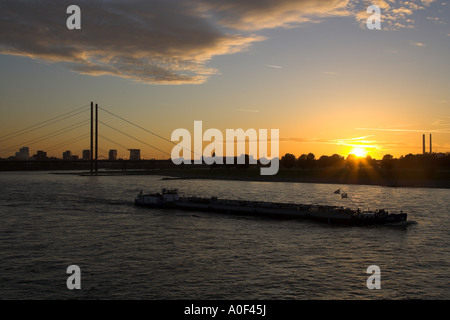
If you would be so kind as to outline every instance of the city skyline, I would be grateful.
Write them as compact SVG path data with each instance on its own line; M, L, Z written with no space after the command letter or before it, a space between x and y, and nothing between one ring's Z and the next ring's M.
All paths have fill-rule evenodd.
M86 149L80 150L73 153L71 150L66 150L62 153L62 157L52 156L47 156L47 152L42 150L36 150L36 154L30 156L30 147L21 147L18 152L15 152L15 156L11 156L7 157L6 160L48 160L56 159L69 160L95 160L95 154L91 159L91 149ZM118 158L118 149L110 149L107 151L100 149L98 160L104 160L106 159L110 161L121 160L157 160L154 158L148 158L144 156L141 157L141 149L126 149L128 152L128 156L122 152ZM339 156L342 160L346 159L352 161L355 159L371 159L372 157L367 151L362 148L355 147L346 157L339 154L333 154L331 157ZM427 146L426 134L423 134L422 155L436 155L440 157L448 155L450 153L434 152L432 148L432 134L429 135L429 145ZM304 157L313 156L312 160L318 160L329 157L329 155L323 155L319 158L315 158L313 153L304 153L295 158L299 160ZM253 161L259 160L259 158L246 154L239 154L237 152L235 158L239 158L248 156ZM387 154L381 159L374 158L372 160L394 159L393 155ZM208 157L210 161L213 161L216 155L214 154L210 157L203 156L203 161ZM291 154L289 152L283 155L279 155L279 159ZM399 157L400 159L413 154L411 153ZM172 158L162 160L175 160ZM225 154L222 159L226 159ZM108 157L104 155L108 153ZM4 160L5 158L0 158Z
M0 63L2 67L0 137L94 102L102 107L168 139L177 128L192 130L194 120L202 120L206 128L228 129L280 129L280 157L286 153L324 155L357 153L379 159L386 155L422 154L422 134L433 134L433 152L450 152L450 122L449 7L446 1L419 0L404 2L391 0L363 1L249 1L244 3L233 0L214 2L190 1L158 1L108 2L80 1L76 3L44 1L31 4L24 1L0 1ZM170 143L130 126L121 126L127 133L155 146L156 151L100 123L100 133L112 141L100 137L100 153L107 157L109 149L118 149L118 158L125 153L114 141L130 149L140 149L144 158L167 159L173 147ZM44 130L40 135L80 125L78 133L61 134L39 144L29 146L24 143L36 137L35 133L0 142L0 152L16 149L0 156L6 158L25 146L30 147L30 154L50 148L89 131L89 112L85 112ZM66 9L72 3L81 8L81 30L68 30ZM369 16L365 9L372 4L381 7L381 30L369 30L365 24ZM70 149L79 154L89 146L89 136L68 146L62 145L48 152L50 157ZM100 120L113 126L121 122L103 111Z

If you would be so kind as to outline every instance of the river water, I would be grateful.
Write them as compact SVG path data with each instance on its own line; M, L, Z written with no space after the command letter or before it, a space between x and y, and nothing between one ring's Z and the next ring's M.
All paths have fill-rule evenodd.
M0 299L189 299L242 299L299 300L324 299L450 299L450 223L450 189L396 188L376 186L201 180L162 180L160 176L103 176L93 177L42 172L0 172ZM162 187L177 188L186 195L213 196L223 198L352 206L351 202L332 192L342 187L359 207L404 211L409 214L407 223L383 226L363 227L338 226L300 220L284 221L208 213L142 208L134 205L134 198L140 192L159 192ZM66 283L69 276L66 268L75 264L81 269L81 290L68 290ZM369 290L366 284L368 278L367 267L377 265L381 271L381 289Z

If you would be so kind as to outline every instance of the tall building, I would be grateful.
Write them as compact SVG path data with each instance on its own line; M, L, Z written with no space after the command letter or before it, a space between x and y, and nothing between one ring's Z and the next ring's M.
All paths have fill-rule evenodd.
M47 153L43 151L37 151L37 153L32 157L36 160L41 161L47 160Z
M115 150L111 149L110 151L109 149L109 159L110 161L114 161L117 160L117 150Z
M72 151L68 150L64 152L63 153L63 160L71 160L71 152Z
M130 153L130 155L129 159L132 160L139 160L141 159L140 154L140 149L129 149Z
M83 150L82 153L82 160L90 160L90 151L89 149L87 150Z
M17 160L25 160L29 159L29 147L24 147L20 149L18 153L17 151L15 154L15 156Z

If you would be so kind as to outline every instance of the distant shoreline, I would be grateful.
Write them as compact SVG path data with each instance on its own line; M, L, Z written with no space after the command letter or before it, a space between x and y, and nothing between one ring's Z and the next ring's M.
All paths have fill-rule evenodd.
M387 173L382 171L366 170L325 169L315 170L280 170L277 175L271 176L261 176L259 170L251 169L194 169L170 169L148 170L130 170L126 171L114 170L109 171L103 170L99 171L99 176L144 175L152 175L163 176L162 180L197 180L201 179L210 180L226 180L262 182L317 183L329 184L362 185L376 185L390 187L433 188L450 188L450 172L434 173L432 177L428 177L426 172L414 170L400 170ZM73 173L66 172L66 174L78 174L90 176L89 172L79 173ZM60 172L53 174L65 174Z
M192 174L177 173L179 174L172 174L167 178L163 178L163 180L196 180L200 179L213 180L225 180L223 181L231 180L242 181L265 182L278 182L301 183L339 184L344 185L376 185L390 187L430 188L450 188L450 181L430 180L374 180L356 179L322 178L318 177L314 178L283 177L273 176L246 177L238 176L215 176Z

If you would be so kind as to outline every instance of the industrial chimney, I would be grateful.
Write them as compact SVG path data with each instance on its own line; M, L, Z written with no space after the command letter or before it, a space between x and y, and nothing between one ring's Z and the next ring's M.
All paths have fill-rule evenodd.
M424 156L426 152L425 145L425 134L423 134L423 152Z
M430 134L430 155L432 152L432 134Z

